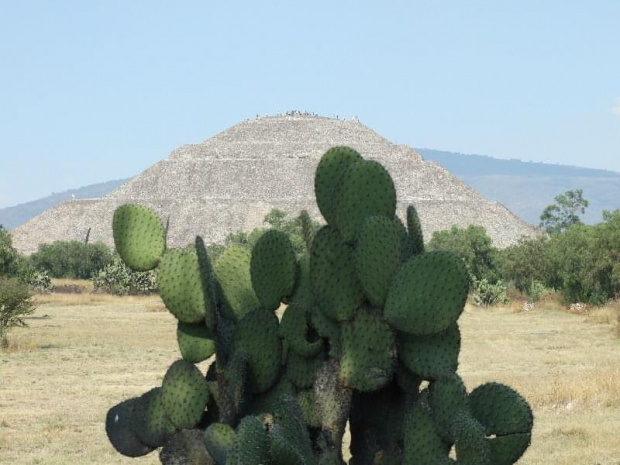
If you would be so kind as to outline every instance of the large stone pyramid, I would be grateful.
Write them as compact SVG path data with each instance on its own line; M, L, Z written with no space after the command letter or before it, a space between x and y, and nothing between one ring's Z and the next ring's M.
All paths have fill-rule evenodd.
M355 148L366 158L380 161L390 172L396 184L399 202L398 212L402 217L408 204L414 204L418 210L427 239L435 231L449 228L455 224L462 226L476 224L484 226L497 247L506 247L525 235L529 236L537 233L534 228L517 217L499 203L488 200L437 164L426 161L410 147L392 143L356 120L346 120L296 113L244 121L200 144L185 145L102 199L68 201L37 216L13 231L14 246L25 254L36 251L38 244L62 240L84 240L90 229L90 240L113 244L111 226L114 208L125 203L140 203L154 208L169 224L169 245L182 246L193 241L197 234L202 235L208 243L222 241L228 233L260 226L265 215L274 207L295 214L305 208L317 219L321 218L315 203L313 188L314 171L321 156L330 146L345 145Z

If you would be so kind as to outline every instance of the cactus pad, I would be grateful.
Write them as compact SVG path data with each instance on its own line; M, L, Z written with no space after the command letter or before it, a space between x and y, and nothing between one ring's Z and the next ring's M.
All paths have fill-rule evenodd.
M298 389L306 389L311 387L315 380L317 372L324 358L322 352L311 358L305 358L298 355L294 352L289 352L288 359L286 365L286 376Z
M166 248L166 235L164 227L160 219L155 212L144 206L132 204L121 205L116 209L113 218L113 233L115 248L127 266L137 271L146 271L154 269L157 265Z
M242 419L237 429L237 434L235 442L228 454L226 465L263 465L271 463L270 442L269 435L262 421L258 417L248 416Z
M206 428L204 435L204 440L205 446L211 457L213 458L217 465L225 465L228 452L232 447L236 439L236 434L233 428L228 425L220 423L213 423Z
M391 377L394 369L394 336L389 326L382 318L378 310L365 307L359 309L353 321L342 323L342 354L340 372L344 385L363 392L376 390L387 383Z
M231 246L224 251L215 264L215 273L220 284L223 299L222 306L223 315L227 318L235 321L242 317L247 311L260 305L260 303L252 287L250 268L251 258L251 253L245 248L238 246Z
M199 363L211 357L215 352L215 344L213 332L207 328L204 324L190 324L179 321L177 327L177 340L181 353L183 359L192 363Z
M362 160L361 154L348 147L334 147L327 151L322 157L317 167L315 178L315 187L316 199L318 207L328 224L335 225L334 195L334 191L340 183L345 171L353 164Z
M279 328L279 334L288 344L289 348L300 356L305 357L313 357L322 349L322 341L316 334L312 327L308 327L308 317L306 308L294 302L287 308L282 317Z
M413 406L409 407L405 415L403 431L404 437L404 465L433 464L443 464L448 456L449 447L444 443L436 430L431 411L428 405L425 393L423 393L420 398Z
M141 442L155 448L163 446L168 438L174 434L176 429L167 417L164 410L161 387L157 387L152 389L140 397L135 406L132 418L132 428L138 436Z
M321 421L318 408L317 410L316 399L314 389L306 389L298 392L297 395L300 406L303 412L306 425L311 428L319 428L321 425Z
M487 435L494 435L503 436L518 433L530 433L533 425L533 415L530 406L520 394L508 386L499 383L491 382L479 386L470 393L469 398L472 412L475 418L484 425Z
M330 226L325 226L318 231L314 241L310 261L310 272L311 282L315 291L315 300L326 316L335 321L344 321L352 318L355 311L363 301L364 295L357 276L353 249L344 243L336 230Z
M268 413L269 414L274 414L276 406L279 400L279 398L285 395L295 395L295 388L291 382L284 376L281 376L278 382L266 392L257 395L253 398L249 414L256 415Z
M109 410L106 416L106 422L105 427L108 438L115 449L120 453L128 457L139 457L147 454L154 449L141 442L135 431L131 428L132 424L132 417L136 403L138 402L138 398L131 398L115 406Z
M385 306L385 314L386 320L400 331L417 335L427 335L443 331L456 321L462 312L465 304L469 288L469 277L463 261L457 256L452 253L441 251L423 253L410 259L400 270L396 276L389 291Z
M341 353L341 332L340 325L326 317L322 310L317 305L309 310L309 316L311 325L322 338L326 339L329 347L329 355L335 357Z
M516 462L522 455L530 444L531 432L533 425L533 416L530 406L522 396L510 387L499 383L492 382L479 386L470 393L469 398L472 415L484 426L486 436L496 436L489 440L491 449L491 458L493 464L507 465Z
M371 304L378 308L382 308L384 304L392 281L401 264L403 250L402 231L394 220L379 216L375 216L367 219L364 223L361 231L356 249L356 263L359 280L363 289Z
M445 441L452 442L456 441L456 436L452 428L453 423L456 417L463 412L469 413L469 408L467 393L465 386L461 378L455 373L443 376L438 380L431 383L429 389L429 404L433 412L433 416L436 424L436 429Z
M306 425L304 415L296 397L290 396L283 396L276 407L276 411L274 415L274 423L271 433L271 448L275 465L313 465L317 464L313 454L312 445Z
M279 307L281 302L293 293L296 278L297 264L294 250L288 235L281 231L273 229L266 232L259 238L252 251L251 258L251 279L254 291L262 306L270 310L275 310Z
M278 332L278 319L272 311L259 307L247 313L239 322L234 335L234 351L244 350L247 354L250 369L249 380L249 388L251 392L258 393L266 391L274 384L279 375L282 355L282 344Z
M457 370L461 338L458 323L454 323L446 330L440 333L423 336L415 336L405 333L399 333L398 337L399 347L398 355L403 364L412 372L426 380L435 380L444 375L449 375Z
M391 220L394 219L396 207L396 190L391 177L385 168L375 161L360 161L352 165L347 169L335 191L334 203L336 215L336 225L345 242L354 242L357 238L364 222L370 216L384 216Z
M160 296L168 309L178 320L187 323L196 323L205 320L206 311L202 280L196 250L194 244L182 249L168 249L160 261L158 269L158 276Z
M184 360L178 360L170 366L162 382L162 401L167 416L174 425L180 429L192 428L199 423L209 399L209 390L205 379L199 370L191 363Z
M407 222L407 227L411 246L413 255L417 255L424 252L424 240L421 225L417 211L413 205L409 205L406 212Z
M463 410L455 413L451 429L455 437L455 448L458 465L496 465L497 461L491 461L491 450L489 442L485 436L484 427L467 412Z

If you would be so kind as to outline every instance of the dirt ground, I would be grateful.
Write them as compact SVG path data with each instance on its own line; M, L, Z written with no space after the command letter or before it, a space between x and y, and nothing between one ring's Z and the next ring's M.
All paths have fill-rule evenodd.
M0 463L62 465L159 464L156 453L137 459L123 458L108 443L104 429L105 414L109 408L125 398L138 395L160 384L166 369L179 355L175 340L175 321L163 308L156 297L115 298L107 296L80 295L42 299L28 329L16 329L11 334L11 345L8 351L0 352ZM519 464L620 465L620 342L611 325L586 322L586 317L543 308L516 314L508 310L468 308L460 320L463 336L460 372L470 390L484 382L492 380L507 383L521 392L531 402L536 418L532 445Z

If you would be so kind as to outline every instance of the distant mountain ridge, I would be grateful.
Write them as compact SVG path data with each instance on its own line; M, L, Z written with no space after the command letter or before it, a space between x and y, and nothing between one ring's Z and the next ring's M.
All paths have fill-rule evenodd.
M559 177L573 177L620 178L620 173L607 170L578 167L569 165L551 164L531 161L527 162L516 159L500 159L484 155L466 154L422 148L414 149L423 155L425 159L440 163L454 174L461 176L505 175L516 176Z
M46 197L21 204L0 209L0 224L8 229L12 229L24 223L48 209L60 204L65 201L73 198L80 199L101 198L127 182L129 178L88 185L80 188L71 189L58 193L53 193Z
M601 222L603 210L614 210L620 208L620 173L607 170L586 168L572 166L498 159L487 156L475 155L467 155L451 152L427 149L415 149L428 160L437 162L486 197L500 202L521 218L536 226L539 222L541 214L545 207L553 203L556 196L572 189L582 189L584 198L589 201L589 206L583 218L584 223L593 224Z
M415 149L427 160L438 163L488 198L500 202L521 218L535 225L539 223L539 217L543 209L552 202L556 196L570 189L583 189L585 198L590 201L590 205L583 219L587 223L601 222L603 210L614 210L620 207L620 173L607 170L522 161L514 159L506 160L483 155L466 154L422 148ZM0 223L9 229L13 229L46 210L74 197L78 199L95 198L102 197L129 181L130 178L95 184L54 194L38 200L10 207L0 209Z

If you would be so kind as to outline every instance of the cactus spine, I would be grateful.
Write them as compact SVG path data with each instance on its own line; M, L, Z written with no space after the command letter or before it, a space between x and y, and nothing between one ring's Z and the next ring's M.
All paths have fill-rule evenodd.
M458 322L468 294L468 273L460 259L446 252L425 252L419 218L413 205L406 210L406 228L396 215L396 189L388 172L378 163L366 160L350 147L331 148L319 163L315 179L316 199L327 224L313 237L305 230L306 253L299 258L286 235L274 229L261 236L250 257L246 251L230 248L213 265L201 237L185 249L166 249L165 227L151 210L135 205L124 205L116 211L113 226L117 249L128 266L140 270L157 269L162 298L178 321L178 336L181 358L169 368L161 387L111 408L105 426L112 445L125 456L141 456L161 447L160 458L163 464L183 463L229 465L344 465L342 446L347 422L351 429L350 465L411 464L509 465L516 462L529 446L534 417L528 404L515 390L497 383L488 383L469 392L456 372L461 341ZM194 365L215 353L215 357L205 377ZM284 302L288 306L280 322L274 313Z

